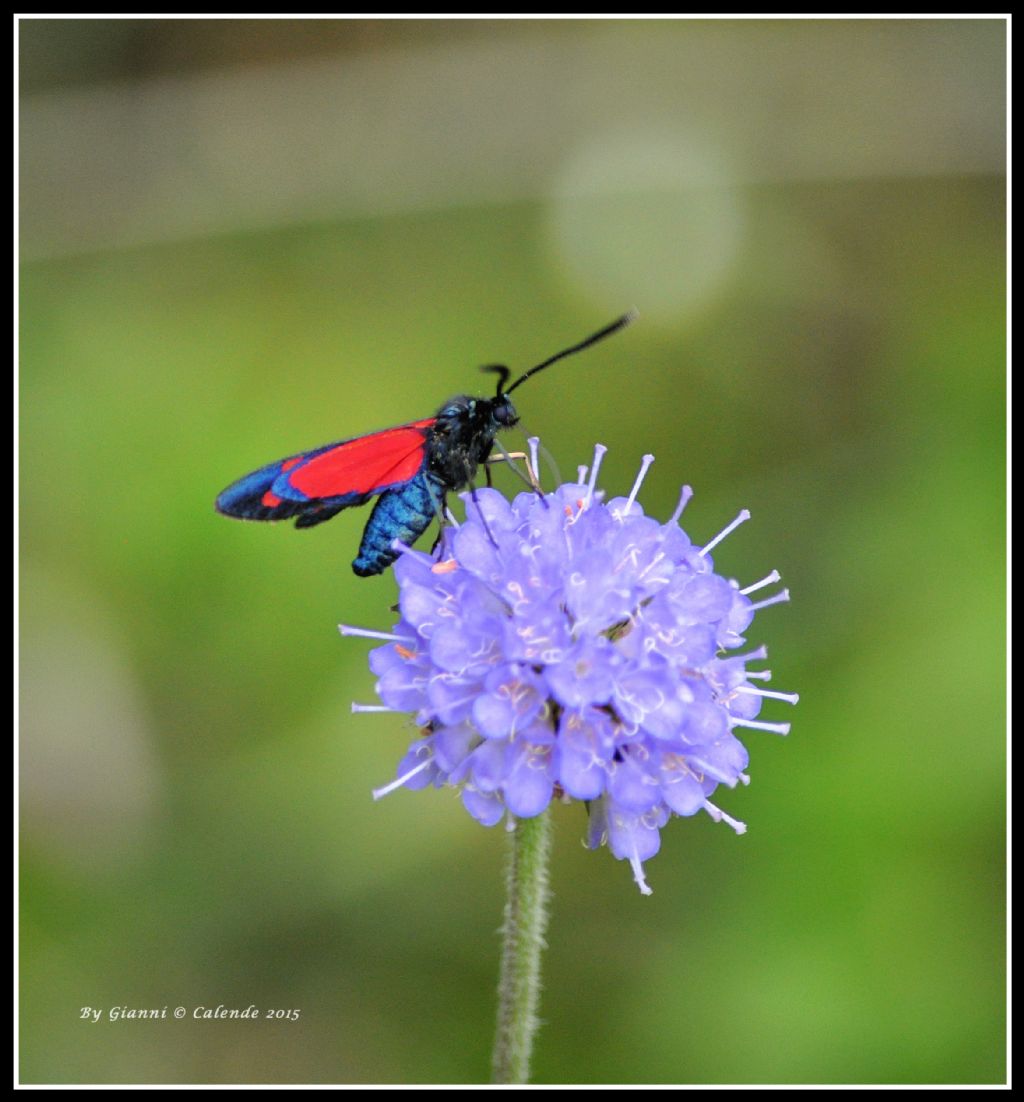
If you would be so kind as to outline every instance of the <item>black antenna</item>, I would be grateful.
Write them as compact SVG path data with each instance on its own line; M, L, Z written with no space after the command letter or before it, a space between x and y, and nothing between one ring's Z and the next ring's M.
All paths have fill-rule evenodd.
M505 380L500 381L498 394L510 394L513 390L530 377L556 362L571 355L579 352L613 334L633 321L638 315L637 309L633 309L582 341L560 352L530 369L506 389L502 392L501 385Z
M504 386L511 374L510 370L506 365L491 364L482 366L480 370L487 373L497 373L500 377L497 385L496 398L502 395Z

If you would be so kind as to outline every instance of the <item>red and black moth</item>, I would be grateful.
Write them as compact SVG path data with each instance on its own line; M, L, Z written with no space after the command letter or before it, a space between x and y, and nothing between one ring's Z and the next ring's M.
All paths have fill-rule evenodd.
M359 576L379 574L398 557L394 541L410 546L444 510L446 495L473 483L478 466L490 458L498 431L514 426L520 420L508 394L542 369L613 334L633 320L636 312L629 312L578 343L535 365L506 388L511 371L504 365L487 365L482 370L499 374L494 398L453 397L429 418L323 446L270 463L234 482L216 498L216 510L228 516L246 520L275 521L294 518L297 529L321 524L343 510L379 498L365 527L353 570Z

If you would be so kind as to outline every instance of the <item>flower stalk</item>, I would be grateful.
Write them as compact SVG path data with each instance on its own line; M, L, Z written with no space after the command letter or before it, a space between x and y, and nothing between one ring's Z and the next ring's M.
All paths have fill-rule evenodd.
M498 1018L492 1065L492 1082L499 1084L525 1084L528 1080L533 1041L539 1025L540 962L548 916L548 869L551 845L551 815L549 809L531 818L518 820L509 834L507 877L507 896L502 934L503 941L498 990Z

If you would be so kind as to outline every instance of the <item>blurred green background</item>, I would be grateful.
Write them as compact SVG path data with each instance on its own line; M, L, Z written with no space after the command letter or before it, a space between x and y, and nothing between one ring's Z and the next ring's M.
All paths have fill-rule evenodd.
M799 691L787 740L749 731L751 787L722 795L721 805L750 826L742 839L704 817L671 823L647 870L655 895L642 899L625 864L582 848L583 809L557 807L553 914L534 1080L571 1083L1000 1082L1005 1080L1005 24L1001 21L20 21L21 1076L24 1082L459 1083L487 1080L492 1035L504 837L473 822L450 791L399 792L374 805L369 789L390 779L411 733L396 716L350 716L349 702L374 700L363 640L339 638L338 621L387 628L394 579L356 579L349 568L367 513L355 510L314 531L233 523L213 513L214 494L245 471L289 452L430 414L451 393L490 390L476 366L502 360L520 371L636 305L637 325L524 387L518 409L567 474L606 443L605 488L626 491L644 451L658 456L641 495L647 511L666 517L684 481L695 486L686 529L706 540L746 505L754 517L715 554L718 568L748 584L778 566L794 600L759 615L751 641L768 643L776 688ZM296 1022L81 1022L83 1006L299 1008Z

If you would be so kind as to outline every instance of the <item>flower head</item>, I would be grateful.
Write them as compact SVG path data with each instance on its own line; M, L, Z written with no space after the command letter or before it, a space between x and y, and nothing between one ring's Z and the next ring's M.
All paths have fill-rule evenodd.
M745 589L714 572L711 550L750 515L745 511L704 546L693 544L677 522L692 492L684 486L676 512L665 524L646 516L635 498L652 457L647 456L629 497L606 500L596 486L603 449L599 444L591 468L550 494L522 492L511 503L492 488L465 494L466 521L446 528L433 556L405 548L395 566L401 619L369 658L381 704L352 709L412 713L420 732L399 764L395 781L374 793L377 798L399 787L456 786L469 813L484 825L539 815L554 798L585 801L589 817L588 846L607 844L615 857L630 861L640 891L649 894L641 862L656 855L667 819L704 812L742 833L746 828L710 801L717 787L747 783L748 753L735 734L737 727L787 734L790 725L757 719L766 697L796 703L797 695L765 691L751 682L769 680L769 671L746 669L767 656L764 647L738 654L757 610L788 599L788 590L756 602L750 595L780 578L776 571ZM342 626L344 634L378 634Z

